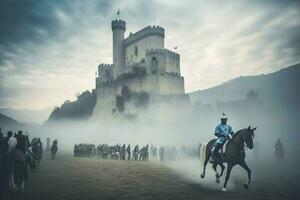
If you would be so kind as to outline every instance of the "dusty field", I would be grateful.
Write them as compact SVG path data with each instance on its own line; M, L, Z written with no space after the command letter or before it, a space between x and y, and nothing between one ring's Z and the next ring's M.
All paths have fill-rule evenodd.
M73 200L80 199L232 199L299 199L299 187L297 178L292 179L279 169L271 170L272 166L261 166L260 169L253 169L253 183L247 191L241 187L247 175L238 169L234 172L228 188L230 191L224 193L220 191L221 185L216 184L208 175L208 180L204 181L200 180L196 161L171 163L163 163L151 161L147 162L121 161L103 160L84 158L74 158L71 156L58 156L57 160L44 159L39 169L30 172L28 181L24 193L10 195L2 194L1 199L14 199L18 200L31 199L38 200L49 199L53 200L64 199L68 199Z

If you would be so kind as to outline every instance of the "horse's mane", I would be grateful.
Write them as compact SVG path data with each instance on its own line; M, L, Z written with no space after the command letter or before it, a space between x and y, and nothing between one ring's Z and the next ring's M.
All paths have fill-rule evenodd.
M243 128L245 129L242 129L238 131L233 135L232 140L238 135L242 132L246 130L248 128Z

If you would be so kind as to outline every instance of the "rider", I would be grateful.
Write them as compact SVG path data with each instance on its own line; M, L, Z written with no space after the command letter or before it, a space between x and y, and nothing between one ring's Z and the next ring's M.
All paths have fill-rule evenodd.
M16 149L17 141L16 136L15 138L10 130L7 135L8 139L7 143L8 147L8 151L11 152L15 147Z
M218 137L217 138L213 146L212 151L212 159L215 160L218 152L223 145L226 141L227 139L231 139L234 132L231 126L227 125L227 117L223 112L221 119L221 123L218 125L217 126L215 130L214 135Z

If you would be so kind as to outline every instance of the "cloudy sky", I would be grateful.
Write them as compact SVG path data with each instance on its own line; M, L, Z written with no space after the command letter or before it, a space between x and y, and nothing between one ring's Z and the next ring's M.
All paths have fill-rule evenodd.
M159 25L165 28L166 33L165 42L165 47L171 49L178 45L176 52L181 54L181 71L185 78L185 87L187 92L208 88L240 75L252 75L273 72L287 66L300 62L300 3L296 1L265 0L239 1L215 1L187 0L183 1L165 0L77 0L53 0L49 1L9 0L0 0L0 107L5 107L35 109L42 109L60 105L67 99L73 100L78 92L94 88L95 72L99 63L111 63L112 58L112 39L110 25L110 21L116 17L116 10L121 9L121 16L127 23L127 29L126 36L148 25Z

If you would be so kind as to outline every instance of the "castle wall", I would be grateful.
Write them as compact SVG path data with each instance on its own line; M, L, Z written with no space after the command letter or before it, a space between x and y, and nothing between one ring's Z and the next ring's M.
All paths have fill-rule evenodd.
M115 107L115 101L117 93L116 87L116 83L113 81L108 82L99 84L97 88L96 87L97 100L96 105L94 111L94 115L98 115L97 116L104 114L111 113L113 108Z
M157 94L158 90L157 91L158 85L158 76L154 76L139 76L129 79L124 80L119 82L117 88L117 93L120 94L123 86L127 86L129 87L131 91L137 92L141 92L143 91L147 92L151 95L153 94Z
M174 74L166 73L164 74L151 74L144 76L128 79L118 82L117 87L117 94L121 94L122 87L124 86L128 86L129 87L131 91L138 92L144 91L149 93L151 95L169 95L173 94L176 95L180 95L184 94L184 78L176 75Z
M149 48L146 52L146 70L147 74L161 73L165 73L166 71L166 57L164 53L164 52L156 50L149 50Z
M180 72L180 59L179 55L167 53L166 56L166 72L178 74L179 76Z
M181 95L185 94L184 89L184 78L180 76L174 74L168 73L166 73L161 75L160 74L158 86L159 94L162 95Z
M146 51L146 59L147 69L147 73L151 73L154 71L158 71L160 73L164 73L166 72L174 74L180 75L180 55L167 49L149 49L147 50ZM157 70L155 70L154 63L153 64L153 59L154 57L157 61Z
M142 61L143 58L144 60L146 56L145 53L147 49L156 48L164 48L164 38L158 35L149 35L133 43L126 47L125 48L125 53L126 67L128 67L136 63L138 63Z

